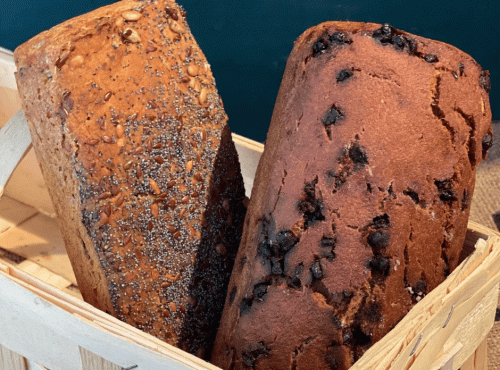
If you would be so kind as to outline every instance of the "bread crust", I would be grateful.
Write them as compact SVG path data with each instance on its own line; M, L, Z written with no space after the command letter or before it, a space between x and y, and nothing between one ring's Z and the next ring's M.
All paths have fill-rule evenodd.
M214 364L224 369L347 369L374 343L382 338L427 293L441 283L460 262L477 167L491 144L491 115L488 97L489 86L488 75L470 56L451 46L394 29L388 25L347 22L326 22L308 30L298 38L288 60L267 137L265 149L258 167L240 246L212 359Z
M240 238L245 209L243 205L244 189L237 156L223 107L209 64L191 33L182 8L172 1L131 1L125 0L96 10L63 23L39 35L16 49L17 83L32 136L34 148L57 213L57 217L82 295L87 302L155 336L201 357L210 351L220 316L229 277Z

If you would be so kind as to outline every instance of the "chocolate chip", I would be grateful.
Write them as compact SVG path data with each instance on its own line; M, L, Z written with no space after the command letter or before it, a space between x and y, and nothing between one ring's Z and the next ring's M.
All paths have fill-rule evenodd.
M374 251L379 252L383 250L389 246L390 239L390 235L385 231L383 230L379 230L381 231L376 231L369 234L367 239L368 243L373 249Z
M290 281L289 285L294 289L296 289L298 290L302 288L302 284L300 278L300 276L303 270L303 265L301 262L296 268L293 276Z
M390 263L389 259L380 255L375 255L374 257L369 259L368 263L368 267L374 272L380 274L384 276L388 276L389 275L390 267Z
M413 292L417 295L423 295L427 293L427 283L423 280L418 280L413 288Z
M240 304L240 312L241 314L245 314L249 312L253 303L253 299L245 297L246 298L243 298Z
M359 325L357 325L352 329L355 345L359 346L363 346L369 344L371 341L371 337L363 332L363 331Z
M410 197L414 203L418 205L420 203L419 194L414 191L410 189L408 189L403 191L403 194L406 195Z
M435 63L439 61L437 55L433 54L425 54L424 59L427 63L431 63L431 64Z
M271 260L271 273L274 275L281 275L283 272L283 260L276 257L272 257Z
M349 149L349 158L357 165L364 166L368 164L368 159L365 148L360 145L356 142L352 144L352 145Z
M465 66L464 65L462 62L459 62L458 65L459 75L462 76L464 75Z
M273 253L272 252L272 248L273 246L271 241L267 239L266 239L260 243L259 244L257 250L257 254L265 258L269 258Z
M453 201L457 200L457 197L455 192L452 187L452 182L449 180L445 180L441 181L435 180L434 182L438 190L438 192L440 200L445 201Z
M353 75L353 71L351 70L342 70L337 74L336 78L337 82L341 82L346 80L352 77Z
M362 308L359 313L360 313L360 317L371 322L379 322L383 319L382 318L381 308L379 304L375 302L367 306Z
M254 300L262 302L267 294L267 289L270 284L271 283L263 282L265 283L260 283L254 286Z
M390 226L389 216L387 214L383 214L383 215L376 216L372 221L372 222L371 226L376 229L391 227Z
M325 53L329 46L327 41L321 38L314 43L312 48L313 52L313 56L317 56L317 55Z
M352 42L352 41L345 33L341 32L336 32L331 35L330 35L329 39L332 44L332 45L339 46L340 46L353 43Z
M394 29L389 23L385 23L381 28L373 32L372 37L376 39L383 44L391 43L394 31Z
M310 270L314 279L322 279L323 277L323 270L321 264L319 260L316 260L312 265Z
M325 114L321 121L325 126L325 127L333 125L338 125L338 123L344 119L345 119L345 117L341 110L334 105L332 105L332 106Z
M268 357L271 349L262 341L261 341L256 344L252 346L246 351L242 355L242 359L244 363L247 367L254 368L259 357Z
M343 369L342 364L342 354L341 347L336 345L333 345L328 347L327 351L325 353L325 360L326 364L330 370L338 370Z
M326 220L322 212L323 210L323 202L316 197L316 190L315 188L318 181L318 176L311 182L306 184L304 188L304 195L302 199L298 201L297 207L299 211L303 214L304 222L304 228L307 229L311 225L317 221L321 221Z
M336 254L334 250L336 246L336 238L334 237L327 236L323 236L320 243L321 247L326 248L326 250L322 251L322 256L326 258L330 261L332 261L336 258Z
M487 133L482 139L482 148L483 158L485 158L488 151L493 145L493 138L491 134Z
M480 75L479 80L479 85L488 93L490 92L491 88L491 83L490 74L488 70L483 70Z
M399 35L394 35L392 39L392 41L396 50L403 50L408 47L408 43L407 39L403 36Z
M298 243L299 239L299 238L295 237L290 230L283 229L278 232L277 237L276 239L279 247L279 251L281 255L283 255L287 253Z
M235 287L237 286L233 287L229 295L229 304L232 304L234 301L237 291L237 287Z

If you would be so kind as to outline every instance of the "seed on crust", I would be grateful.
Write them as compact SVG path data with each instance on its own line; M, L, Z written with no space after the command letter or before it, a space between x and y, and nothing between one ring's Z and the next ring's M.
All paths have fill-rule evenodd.
M93 145L92 146L97 144L100 141L97 139L91 139L87 141L88 146L89 145Z
M207 102L207 89L203 88L204 89L201 89L199 97L199 102L202 106L203 105Z
M175 302L170 302L169 306L171 311L174 312L177 310L177 306Z
M117 133L117 137L120 138L122 137L125 131L124 127L122 126L124 125L118 124L116 127Z
M199 67L197 65L193 64L191 64L187 69L188 74L193 77L197 76L199 72Z
M126 170L129 170L132 166L134 162L131 160L127 162L126 162L124 166L122 167Z
M119 196L116 200L115 202L115 206L118 207L119 207L123 204L124 200L124 197L123 196Z
M159 208L157 203L153 203L151 206L151 210L152 214L155 219L158 219L159 215Z
M122 36L124 40L133 43L140 43L141 41L141 39L137 31L133 29L130 28L126 28L123 33Z
M189 172L192 170L193 166L193 161L191 160L192 161L188 161L186 164L186 171Z
M142 15L141 13L136 11L128 10L129 11L124 11L122 14L122 16L125 20L130 22L134 22L138 20L142 17Z
M181 34L185 32L185 30L179 23L174 20L173 20L169 23L169 27L171 31L177 34Z
M153 52L157 50L157 47L156 47L152 45L148 45L146 48L146 52L148 53Z

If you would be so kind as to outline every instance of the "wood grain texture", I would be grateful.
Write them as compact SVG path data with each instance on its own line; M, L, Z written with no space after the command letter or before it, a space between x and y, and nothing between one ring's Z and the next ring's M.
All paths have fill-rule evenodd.
M21 356L14 352L9 350L6 348L0 345L0 370L27 370L25 359Z
M82 347L79 347L83 370L122 370L122 367L114 364L91 352Z

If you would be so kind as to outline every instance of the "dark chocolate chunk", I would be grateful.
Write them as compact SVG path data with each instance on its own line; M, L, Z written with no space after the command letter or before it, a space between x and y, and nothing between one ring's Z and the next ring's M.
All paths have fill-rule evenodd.
M365 148L360 145L356 142L355 141L349 149L349 158L357 165L364 166L368 163L368 159Z
M427 283L423 280L418 280L413 288L413 290L414 294L419 295L423 295L427 293Z
M368 263L368 267L374 272L380 274L384 276L388 276L390 271L390 263L389 259L380 255L375 255L374 257L369 259Z
M371 226L376 229L378 229L390 227L390 224L389 217L387 214L383 214L383 215L376 216L373 220Z
M445 180L441 181L435 180L434 182L438 190L438 192L440 200L445 201L453 201L457 200L457 197L455 191L453 190L453 186L451 181L449 180Z
M252 346L246 351L242 355L242 359L244 363L247 367L254 368L259 357L268 357L271 349L262 341Z
M485 91L489 93L491 89L491 83L490 74L488 70L483 70L480 75L479 80L479 84Z
M487 133L482 139L482 148L483 158L485 158L488 151L493 145L493 138L491 134Z
M346 80L353 76L353 71L351 70L342 70L337 74L336 78L337 82L341 82Z
M394 33L394 29L390 24L386 23L385 23L381 28L374 31L372 37L376 39L383 44L387 44L392 42L393 35Z
M359 317L371 322L380 322L382 319L381 309L380 305L376 302L374 302L367 306L362 308L359 313Z
M284 229L283 229L278 232L277 237L276 239L279 247L279 251L281 255L283 255L287 253L298 243L299 239L299 238L294 236L291 231Z
M376 231L369 234L367 240L369 245L372 247L374 251L379 252L383 250L389 246L390 238L390 234L383 230L378 230L380 231Z
M323 236L320 243L323 248L326 248L326 250L322 251L322 256L326 258L330 261L331 261L336 258L336 254L334 250L336 246L336 239L335 237L327 236Z
M403 194L406 195L410 197L414 203L418 205L420 202L419 196L418 193L410 189L408 189L403 191Z
M343 344L349 344L353 342L354 338L352 331L353 330L349 327L344 329L342 334Z
M339 370L343 368L341 368L342 362L341 347L340 347L336 345L333 345L328 347L326 352L325 353L325 360L326 364L330 370Z
M311 182L306 184L304 188L304 195L302 199L298 201L297 207L299 211L303 214L304 220L304 228L306 229L310 226L317 221L321 221L325 220L323 213L323 204L321 200L316 197L316 190L315 188L318 181L318 176Z
M435 63L439 61L437 55L433 54L426 54L424 55L424 59L427 63L431 63L431 64Z
M314 279L322 279L324 275L323 274L323 270L321 264L322 263L318 260L316 260L312 265L310 270Z
M459 62L458 65L459 75L462 76L464 75L465 66L464 65L462 62Z
M253 303L253 299L245 297L246 298L243 298L240 304L240 312L241 314L245 314L249 312L251 307Z
M237 287L235 287L237 286L233 287L229 295L229 304L232 304L234 301L237 291Z
M265 239L265 240L260 243L259 243L257 251L258 255L259 255L265 258L269 258L272 254L272 248L273 246L271 241L267 239Z
M271 283L264 282L262 283L260 283L254 286L254 300L262 302L267 294L267 289L270 284Z
M298 290L302 288L302 284L300 278L300 276L303 270L303 265L301 262L296 268L294 274L290 280L289 286L293 288Z
M271 260L271 271L273 275L281 275L283 272L283 260L279 258L275 257L272 257Z
M329 46L327 41L321 38L314 43L312 48L313 52L313 56L317 56L317 55L325 53Z
M332 106L325 114L321 121L325 126L325 127L333 125L338 125L339 121L340 121L346 118L345 117L341 110L334 105L332 105Z
M350 44L353 42L352 41L345 33L341 32L334 32L329 38L329 39L332 44L332 45L336 45L341 46L346 44Z
M363 331L359 325L353 327L352 332L355 345L359 346L363 346L369 344L371 341L371 337L365 333Z

